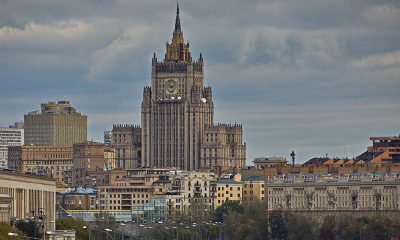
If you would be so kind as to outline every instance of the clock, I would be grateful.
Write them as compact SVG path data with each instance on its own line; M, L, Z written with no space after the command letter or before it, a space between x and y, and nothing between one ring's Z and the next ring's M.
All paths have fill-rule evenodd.
M171 79L170 79L166 81L166 89L169 93L173 93L175 91L176 87L176 85L177 85L175 80Z

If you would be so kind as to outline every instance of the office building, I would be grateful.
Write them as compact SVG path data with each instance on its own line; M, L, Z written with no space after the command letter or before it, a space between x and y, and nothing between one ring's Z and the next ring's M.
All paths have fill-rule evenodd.
M73 107L71 105L69 101L58 101L57 103L51 102L41 104L41 110L28 113L24 117L25 141L25 145L46 146L71 146L75 143L84 142L87 140L87 116L81 114Z
M123 125L122 124L113 125L113 127L111 134L111 145L115 148L116 156L116 167L119 168L130 169L137 168L141 166L141 130L140 126L127 124Z

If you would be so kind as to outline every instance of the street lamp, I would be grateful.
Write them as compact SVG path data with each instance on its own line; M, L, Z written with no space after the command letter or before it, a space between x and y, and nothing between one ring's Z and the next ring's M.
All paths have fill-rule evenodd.
M16 233L11 232L10 231L7 235L11 237L19 237L17 236L28 238L26 239L41 240L40 238L36 238L32 237L22 236Z

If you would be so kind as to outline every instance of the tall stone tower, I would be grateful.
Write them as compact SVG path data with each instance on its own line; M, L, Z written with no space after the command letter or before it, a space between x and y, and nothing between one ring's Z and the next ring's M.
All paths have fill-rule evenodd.
M175 27L171 42L166 44L166 51L164 59L160 62L154 53L152 61L152 86L144 88L141 110L141 133L142 139L141 166L173 167L184 170L196 170L207 167L214 167L202 161L201 150L207 126L214 126L214 110L211 87L204 87L204 67L201 52L198 60L193 60L189 47L189 43L185 42L183 32L181 28L178 5L176 14Z

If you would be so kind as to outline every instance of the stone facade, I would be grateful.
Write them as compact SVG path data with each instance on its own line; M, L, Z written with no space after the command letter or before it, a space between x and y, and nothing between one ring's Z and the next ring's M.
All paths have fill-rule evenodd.
M164 60L159 61L154 53L152 61L152 86L144 88L141 112L141 129L142 147L141 166L173 167L183 170L197 170L202 168L215 166L215 160L204 159L201 152L207 129L213 129L214 123L214 108L211 87L204 87L204 63L201 53L197 60L193 60L189 47L189 43L185 41L181 28L178 7L172 42L166 44L166 52ZM217 150L221 160L217 164L224 163L222 167L241 168L245 166L245 146L242 141L242 125L238 125L228 131L234 131L238 141L233 141L229 149L236 153L231 158L231 153L226 153L223 148ZM205 152L217 148L205 145ZM224 141L222 136L218 141ZM230 156L226 159L225 153Z
M173 176L171 183L168 187L168 190L165 195L167 206L167 214L170 219L174 219L180 215L187 215L198 216L204 214L210 213L213 211L215 203L214 203L216 192L216 175L211 172L179 172Z
M56 180L31 174L24 174L1 170L0 171L0 194L7 195L12 199L11 204L11 216L14 218L22 219L44 215L44 228L47 230L55 230L55 225L56 187Z
M400 210L400 181L398 173L368 173L366 174L346 174L342 175L332 174L306 174L308 175L296 174L282 175L271 178L266 182L265 189L268 207L269 210L276 210L280 209L284 210L303 211L396 211Z
M134 125L126 125L128 124L123 125L119 124L120 125L113 125L111 137L111 145L115 148L116 156L116 167L119 168L130 169L137 168L141 166L141 130L140 126Z
M104 176L104 172L112 168L113 164L115 165L115 150L101 143L89 141L88 142L73 144L73 160L72 183L73 187L93 187L95 188L98 182Z
M71 146L75 143L84 142L87 140L87 117L76 111L76 109L72 107L68 101L60 101L56 103L52 102L41 104L41 110L32 112L24 116L25 143L26 145L47 146Z
M25 172L38 174L41 175L46 175L54 178L61 182L63 181L63 172L70 170L72 167L72 146L32 146L26 145L24 146L15 146L9 147L9 168L16 171L25 173Z

